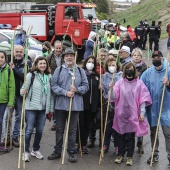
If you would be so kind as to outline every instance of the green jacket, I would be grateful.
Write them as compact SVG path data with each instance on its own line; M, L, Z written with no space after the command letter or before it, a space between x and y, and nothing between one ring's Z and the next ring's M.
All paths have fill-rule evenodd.
M11 70L7 64L1 71L1 75L0 88L0 103L8 103L8 106L14 106L15 92L15 82L14 75L12 69ZM7 77L10 76L9 78Z

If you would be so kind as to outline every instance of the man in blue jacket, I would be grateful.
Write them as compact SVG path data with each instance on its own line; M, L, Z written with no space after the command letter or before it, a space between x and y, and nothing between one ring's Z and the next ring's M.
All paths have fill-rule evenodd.
M50 160L56 159L61 157L62 148L63 142L63 138L66 121L68 117L69 111L70 100L72 97L72 105L70 121L69 127L68 138L68 146L67 150L69 157L69 161L73 163L78 161L77 160L75 156L76 150L75 145L76 147L76 139L77 123L79 115L79 111L80 112L84 110L83 105L83 95L88 91L89 87L87 78L85 73L83 69L82 68L78 68L75 62L75 52L71 48L67 48L63 54L64 60L65 63L60 67L57 67L51 79L51 88L52 90L55 94L55 105L56 125L57 123L56 130L56 140L55 151L47 158ZM72 80L74 80L74 85L72 85ZM75 76L74 73L74 68L75 70Z
M151 146L153 150L153 147L155 138L158 119L159 115L162 96L162 92L164 84L166 86L163 105L162 110L160 122L162 127L162 129L165 139L165 143L166 147L167 157L169 161L169 168L170 166L170 107L169 103L170 99L170 69L168 66L168 71L167 75L165 75L166 69L166 64L168 64L166 60L160 51L155 51L152 55L152 62L153 66L147 70L142 74L141 78L147 87L150 92L151 97L153 102L152 105L151 105L146 108L146 112L150 128L151 136L150 134L151 140ZM159 139L157 136L155 151L154 149L153 163L159 161L159 157L158 153L159 153L158 149L159 145ZM151 156L147 161L149 165L151 161Z
M16 28L16 33L14 41L15 46L16 45L20 45L24 46L26 36L26 32L24 31L22 26L20 25L19 24Z

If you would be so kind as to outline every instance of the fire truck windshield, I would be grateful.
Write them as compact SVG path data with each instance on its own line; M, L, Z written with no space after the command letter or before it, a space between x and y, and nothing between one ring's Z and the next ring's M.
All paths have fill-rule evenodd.
M92 18L97 18L96 11L95 13L95 8L84 8L82 9L83 13L85 19L88 18L88 14L90 14L94 17Z

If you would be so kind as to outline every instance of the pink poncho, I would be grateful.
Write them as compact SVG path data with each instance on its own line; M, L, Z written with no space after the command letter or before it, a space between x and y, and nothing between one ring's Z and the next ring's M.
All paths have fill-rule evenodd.
M113 129L115 129L119 134L130 133L128 132L133 132L137 133L134 135L139 136L143 136L148 134L148 125L146 119L143 121L139 121L140 110L140 106L144 101L146 105L147 106L151 104L152 104L152 100L150 96L150 94L147 88L142 81L138 79L138 78L131 81L126 80L128 79L123 78L116 82L116 83L113 89L116 96L115 103L115 113L113 123Z

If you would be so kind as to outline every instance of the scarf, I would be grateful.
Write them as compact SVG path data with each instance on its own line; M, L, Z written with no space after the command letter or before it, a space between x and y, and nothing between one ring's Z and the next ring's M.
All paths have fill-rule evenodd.
M43 76L41 73L38 73L38 75L42 83L42 92L43 94L47 94L47 83L49 80L48 75L44 74Z

